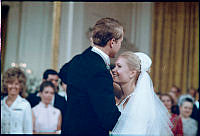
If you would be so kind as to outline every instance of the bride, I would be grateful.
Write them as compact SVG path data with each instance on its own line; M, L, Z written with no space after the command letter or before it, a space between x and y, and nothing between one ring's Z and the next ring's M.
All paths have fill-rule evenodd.
M128 51L121 54L118 58L115 63L115 67L112 71L113 75L113 79L115 83L119 84L122 92L121 98L119 100L117 104L120 111L121 115L113 130L112 131L112 135L116 136L127 135L138 135L147 136L151 135L162 136L169 136L173 135L171 129L172 125L170 121L170 115L165 107L159 99L155 93L151 79L148 73L152 62L150 58L146 54L138 52L135 53Z

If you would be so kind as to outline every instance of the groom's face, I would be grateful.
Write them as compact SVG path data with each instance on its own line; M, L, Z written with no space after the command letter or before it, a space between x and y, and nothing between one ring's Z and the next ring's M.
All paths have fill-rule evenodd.
M111 44L113 44L112 48L113 46L112 50L112 54L109 56L112 58L114 58L116 54L117 54L121 47L121 44L123 40L123 35L121 38L112 42Z

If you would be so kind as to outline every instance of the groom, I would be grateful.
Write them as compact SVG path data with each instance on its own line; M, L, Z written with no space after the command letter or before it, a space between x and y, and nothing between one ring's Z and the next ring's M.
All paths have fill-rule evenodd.
M63 82L67 84L68 98L66 107L66 111L61 134L72 135L93 135L108 136L110 131L112 130L118 120L120 113L118 109L115 104L115 100L113 90L113 80L109 69L110 61L110 57L114 57L119 50L120 49L124 34L122 25L116 20L112 18L102 18L96 22L93 28L92 35L93 47L90 47L83 52L83 53L76 56L69 62L64 65L60 70L59 76Z

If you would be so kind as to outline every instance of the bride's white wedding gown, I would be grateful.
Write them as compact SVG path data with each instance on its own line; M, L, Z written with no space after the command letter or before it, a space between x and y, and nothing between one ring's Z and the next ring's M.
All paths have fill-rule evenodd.
M115 136L124 136L122 135L131 136L137 135L146 136L173 136L173 134L170 128L172 125L170 119L170 115L164 105L157 96L154 91L153 84L149 75L146 71L148 70L151 64L151 62L150 58L147 58L148 56L142 53L140 54L141 53L137 54L141 60L141 72L138 79L136 86L136 87L133 93L125 98L118 106L119 110L121 111L121 115L118 120L111 134ZM129 99L124 109L123 105L127 98L129 98Z

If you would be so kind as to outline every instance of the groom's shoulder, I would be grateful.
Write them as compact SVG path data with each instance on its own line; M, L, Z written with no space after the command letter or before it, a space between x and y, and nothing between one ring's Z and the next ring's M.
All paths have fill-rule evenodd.
M91 46L88 48L80 54L79 54L75 56L68 62L64 64L63 69L69 69L67 70L72 71L82 69L88 69L92 70L91 69L96 71L97 69L101 69L103 67L104 63L103 59L98 55L92 51L91 52L92 47Z
M69 62L72 63L76 61L80 62L81 59L81 62L88 58L90 56L92 47L89 47L86 49L81 53L74 56Z

